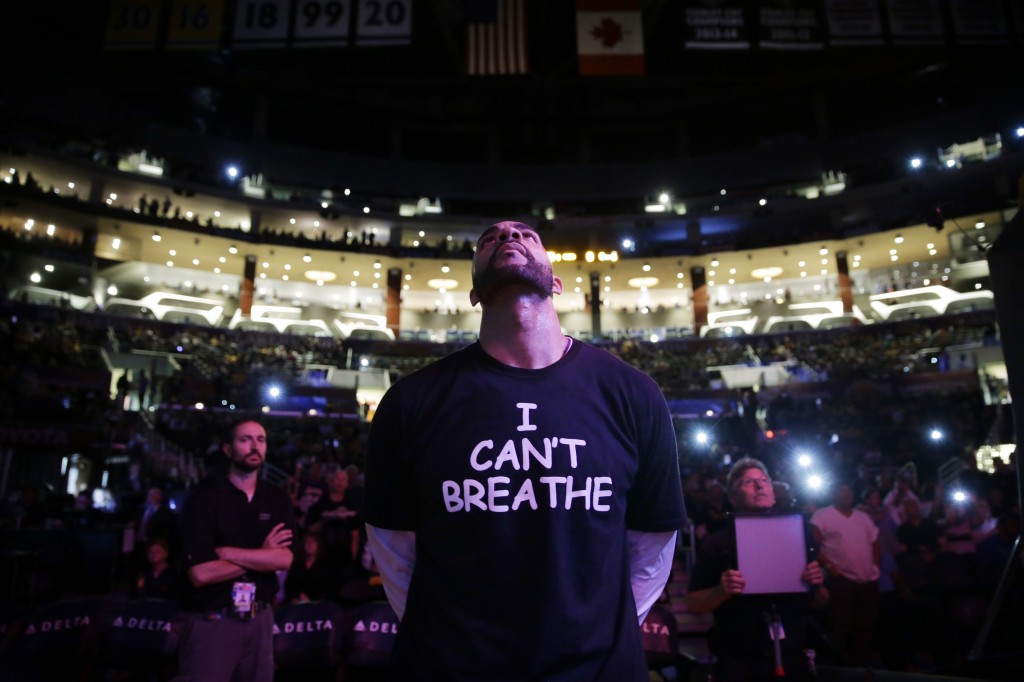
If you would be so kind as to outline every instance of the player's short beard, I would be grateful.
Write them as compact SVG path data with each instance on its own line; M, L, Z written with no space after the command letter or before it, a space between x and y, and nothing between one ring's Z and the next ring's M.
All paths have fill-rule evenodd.
M504 285L513 284L524 285L542 297L550 297L553 289L553 271L545 264L537 261L530 252L526 252L527 264L512 266L500 266L496 265L498 250L492 257L485 268L474 270L472 274L473 287L479 300L483 303L488 303L493 294L501 289Z

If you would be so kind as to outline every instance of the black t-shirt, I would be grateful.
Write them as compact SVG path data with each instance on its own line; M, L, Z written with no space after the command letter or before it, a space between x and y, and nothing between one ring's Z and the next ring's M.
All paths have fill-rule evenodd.
M396 680L604 680L622 682L647 679L628 566L626 529L651 532L674 531L685 522L674 432L667 405L657 385L650 378L601 350L577 341L562 360L540 370L514 369L493 360L475 343L399 381L385 395L376 412L370 433L364 518L371 526L416 532L416 562L393 658Z
M347 488L343 494L342 500L338 501L333 500L328 492L324 493L317 502L312 505L307 514L306 525L310 526L323 519L324 513L340 510L354 512L354 516L341 519L329 519L333 521L345 521L349 526L357 527L361 520L358 514L362 505L362 489Z
M772 656L773 647L765 614L778 613L785 635L782 644L783 651L801 651L805 646L807 621L812 595L808 594L755 595L747 594L734 595L713 611L714 624L710 634L711 650L718 655L735 654L747 656ZM731 527L710 534L699 548L688 589L693 592L713 587L720 582L722 572L736 567L735 539Z
M937 524L930 519L922 518L918 526L907 522L902 523L897 529L896 533L898 541L905 546L907 551L914 554L921 554L923 549L934 553L939 550L939 540L942 534Z
M253 549L260 548L273 527L282 522L295 533L295 526L291 501L284 488L260 481L251 500L224 475L203 482L193 492L185 506L182 524L182 541L185 571L198 564L218 559L215 548L225 546ZM269 603L278 591L277 573L250 571L238 578L197 588L188 581L183 603L187 609L198 611L230 607L232 603L232 586L234 582L251 582L257 584L256 600Z
M304 594L311 600L333 599L337 596L339 588L339 574L335 567L323 558L318 558L308 569L301 557L295 560L289 570L284 585L285 599L290 601Z

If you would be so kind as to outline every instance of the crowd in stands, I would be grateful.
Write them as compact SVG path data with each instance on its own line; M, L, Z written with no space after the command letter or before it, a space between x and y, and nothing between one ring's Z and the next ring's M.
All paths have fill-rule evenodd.
M83 234L77 240L68 234L47 234L46 229L36 226L30 230L13 226L0 226L0 247L5 259L12 253L30 253L45 257L57 258L66 261L87 264L92 261L92 245L89 241L89 234Z
M435 244L422 242L415 246L390 243L379 243L375 231L362 230L358 233L339 228L321 229L314 233L284 229L268 224L261 224L252 229L219 225L213 215L204 217L186 210L166 196L162 200L141 194L136 198L124 197L120 203L95 202L79 197L77 193L59 193L56 187L44 188L29 172L22 178L16 173L11 183L0 183L0 192L9 192L35 198L62 206L74 202L95 213L117 219L182 230L199 234L229 238L244 242L315 248L322 250L368 253L401 257L433 257L472 258L473 244L467 240L462 241L442 239ZM24 247L30 240L37 253L40 246L55 245L69 252L63 256L81 259L80 252L91 258L94 247L94 234L88 231L76 244L51 238L46 242L38 235L23 236L19 230L12 227L0 229L0 245L10 248ZM319 200L308 198L299 203L300 208L323 214Z
M827 492L810 490L795 454L807 450L831 483L848 482L882 534L883 611L874 633L879 664L896 669L921 669L962 659L973 640L1020 528L1013 464L999 463L994 474L978 472L972 452L988 439L1003 407L986 404L976 383L937 383L921 395L905 383L908 377L939 374L956 368L930 361L945 349L996 343L994 315L987 311L838 330L726 339L689 339L656 344L627 340L603 347L655 377L669 398L715 394L730 407L713 418L678 420L681 462L693 536L682 548L692 553L708 534L728 523L729 502L723 486L729 463L749 454L763 460L781 487L780 504L811 512L830 503ZM187 488L224 465L216 435L228 417L224 410L189 409L198 399L234 402L243 411L259 407L251 396L270 379L293 383L307 365L348 363L347 349L334 339L203 328L7 302L0 316L0 421L99 425L127 456L128 466L117 468L105 492L109 505L90 488L73 497L44 484L12 484L0 508L0 532L10 539L29 531L63 533L64 550L54 562L40 564L31 584L23 574L13 594L39 601L69 591L119 589L132 596L176 597L180 581L176 522ZM264 419L269 436L268 458L291 497L302 534L295 542L296 562L281 579L281 602L325 599L350 604L383 598L359 514L367 428L366 420L271 415ZM809 380L771 391L727 390L707 375L708 365L790 362ZM125 398L140 391L139 378L113 388L100 349L168 353L179 358L180 369L171 376L150 376L134 402ZM107 574L69 581L69 565L87 551L81 543L67 544L67 533L131 532L131 543L118 542ZM453 346L415 344L415 353L399 344L373 347L372 365L391 368L396 378L452 350ZM167 450L187 453L197 466L156 466ZM694 421L713 433L711 443L697 446L690 438ZM947 437L939 444L923 433L939 423ZM822 633L824 661L830 644Z

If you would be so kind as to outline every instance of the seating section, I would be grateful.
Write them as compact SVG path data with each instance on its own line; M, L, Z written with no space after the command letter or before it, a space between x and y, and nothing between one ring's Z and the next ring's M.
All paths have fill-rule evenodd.
M352 623L345 652L345 662L348 670L364 671L382 670L386 665L394 646L399 624L397 616L387 602L378 601L365 604L355 609L352 615Z
M61 598L29 609L7 602L0 603L0 681L15 682L146 680L173 680L178 652L189 617L176 601L147 598L129 599L121 593L97 596ZM400 622L386 601L371 601L347 609L333 600L285 603L275 609L274 642L275 680L296 682L383 679Z
M178 648L186 622L186 615L176 601L148 598L140 598L119 603L111 609L104 624L99 654L104 670L171 672L174 667Z
M308 673L332 669L340 663L346 632L347 618L342 607L335 602L325 601L283 603L275 610L274 643L274 659L280 671L298 671Z

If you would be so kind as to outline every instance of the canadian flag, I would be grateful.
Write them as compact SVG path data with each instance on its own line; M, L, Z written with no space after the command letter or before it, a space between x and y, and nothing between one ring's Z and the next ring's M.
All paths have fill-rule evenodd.
M581 75L643 75L645 71L640 0L577 0L577 38L579 58L579 71Z

